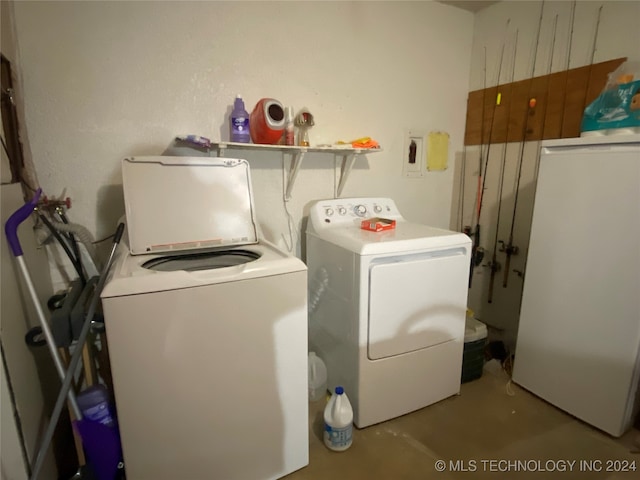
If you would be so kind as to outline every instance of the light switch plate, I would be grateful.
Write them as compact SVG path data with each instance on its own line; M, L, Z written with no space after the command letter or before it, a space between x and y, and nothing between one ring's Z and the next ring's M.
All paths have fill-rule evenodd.
M403 160L403 176L411 178L421 177L425 174L426 167L425 163L426 159L426 134L424 131L414 130L410 130L406 132L405 139L405 144Z

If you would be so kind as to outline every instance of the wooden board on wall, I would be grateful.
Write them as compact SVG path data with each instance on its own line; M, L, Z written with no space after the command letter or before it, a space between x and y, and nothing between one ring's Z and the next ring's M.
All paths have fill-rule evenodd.
M562 123L564 119L565 87L567 80L567 71L562 71L548 76L548 86L546 94L546 99L542 137L536 138L562 138Z
M586 102L586 92L588 88L589 80L590 67L580 67L580 68L569 70L567 75L564 108L564 113L561 138L574 137L579 137L580 133L580 125Z
M530 88L531 80L524 80L512 84L512 96L513 96L509 120L507 118L509 134L507 140L509 142L513 142L517 138L521 138L525 127L527 123L527 107Z
M465 145L475 145L493 143L504 143L506 138L510 142L532 141L544 139L579 137L584 108L598 96L606 84L609 74L624 62L627 58L620 58L605 62L471 92L468 96L465 137ZM536 98L535 106L530 108L529 103L531 98ZM496 100L499 93L501 98L500 104Z

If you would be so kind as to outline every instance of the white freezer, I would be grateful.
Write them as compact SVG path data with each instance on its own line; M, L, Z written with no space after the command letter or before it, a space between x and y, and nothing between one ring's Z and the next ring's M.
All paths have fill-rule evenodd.
M543 142L535 200L514 367L513 380L535 394L582 420L614 436L620 436L630 427L638 408L637 391L639 370L640 332L640 136L573 139Z

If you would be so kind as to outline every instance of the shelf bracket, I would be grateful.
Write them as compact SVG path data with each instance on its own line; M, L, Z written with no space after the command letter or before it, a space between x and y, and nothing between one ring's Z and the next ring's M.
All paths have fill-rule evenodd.
M340 173L340 177L336 192L334 192L336 198L340 197L347 179L360 152L342 155L338 155L342 157L342 163Z
M290 200L291 196L291 192L297 176L299 171L299 169L305 154L307 151L306 149L302 149L292 154L292 157L288 175L286 188L285 199L286 201ZM283 155L287 155L284 152Z
M221 142L215 146L213 146L209 148L210 156L224 157L225 156L225 152L228 147L229 146L225 143ZM215 152L214 156L211 154Z
M341 195L346 182L358 156L366 153L383 151L379 149L372 149L348 148L347 146L333 147L325 145L313 147L300 146L269 145L246 143L228 142L212 142L208 152L210 156L224 157L227 150L251 150L278 151L282 153L283 165L283 170L286 170L286 162L290 154L291 157L288 172L284 171L286 185L283 185L284 195L284 201L291 200L291 195L303 158L307 152L334 153L334 197L337 198ZM341 164L338 181L335 180L338 175L338 162L341 158Z

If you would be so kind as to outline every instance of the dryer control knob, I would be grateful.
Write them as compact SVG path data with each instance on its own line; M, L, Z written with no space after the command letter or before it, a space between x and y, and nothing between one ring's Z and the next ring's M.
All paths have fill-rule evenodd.
M374 205L374 210L376 213L380 213L382 210L382 206L381 208L378 204Z
M339 214L343 216L344 215L347 213L347 209L344 207L339 207L338 212Z
M326 208L325 210L325 214L328 216L332 216L334 214L334 210L331 208Z
M355 205L354 211L356 214L357 215L362 217L362 216L366 215L367 211L367 209L365 205L357 205L356 207Z

